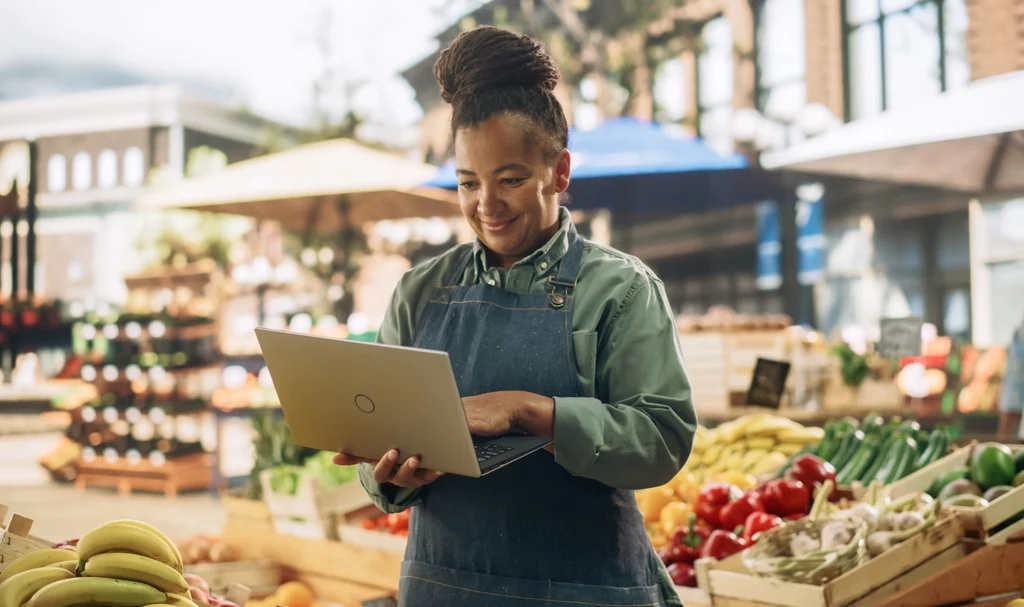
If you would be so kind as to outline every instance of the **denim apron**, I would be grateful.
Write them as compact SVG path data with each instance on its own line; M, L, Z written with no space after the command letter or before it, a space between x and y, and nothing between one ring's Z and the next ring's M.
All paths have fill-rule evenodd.
M546 451L540 451L479 479L445 474L425 491L422 503L413 508L408 545L400 583L400 605L440 607L663 606L658 584L655 556L633 493L570 474ZM474 253L470 249L436 290L421 316L415 346L448 352L460 392L464 396L507 390L523 390L555 398L584 396L579 380L572 336L573 290L583 254L583 241L571 227L569 247L545 293L519 294L486 284L457 286Z

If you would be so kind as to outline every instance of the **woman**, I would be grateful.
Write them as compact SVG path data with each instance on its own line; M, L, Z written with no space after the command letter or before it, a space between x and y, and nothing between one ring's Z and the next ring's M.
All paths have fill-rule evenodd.
M581 239L559 200L571 181L567 121L553 91L559 76L549 57L535 41L497 28L483 27L463 34L443 52L434 69L445 100L453 106L452 126L461 210L478 238L406 273L396 289L378 336L383 343L447 351L450 357L473 434L497 435L516 430L554 439L550 448L476 480L422 469L414 453L403 462L394 450L375 463L339 454L335 461L343 465L362 463L359 479L382 511L397 512L414 505L400 587L401 605L500 607L550 605L678 605L664 569L650 545L632 490L665 484L680 470L690 452L696 421L673 318L660 281L636 259Z

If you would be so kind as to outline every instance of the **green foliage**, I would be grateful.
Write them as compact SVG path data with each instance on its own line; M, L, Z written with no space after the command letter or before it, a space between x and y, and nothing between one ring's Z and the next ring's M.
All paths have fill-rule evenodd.
M870 366L866 356L858 354L848 345L844 343L833 348L833 353L837 355L841 361L841 375L845 384L852 387L857 387L865 380L870 371Z

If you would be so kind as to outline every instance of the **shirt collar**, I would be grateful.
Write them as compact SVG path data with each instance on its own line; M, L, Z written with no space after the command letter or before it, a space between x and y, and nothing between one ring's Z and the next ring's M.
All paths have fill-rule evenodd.
M569 233L572 221L569 211L562 206L559 211L560 223L558 232L544 245L522 260L513 265L513 269L527 264L534 264L538 270L538 275L542 275L555 267L568 250L569 242ZM474 241L474 264L479 275L486 273L491 267L488 262L485 247L477 237Z

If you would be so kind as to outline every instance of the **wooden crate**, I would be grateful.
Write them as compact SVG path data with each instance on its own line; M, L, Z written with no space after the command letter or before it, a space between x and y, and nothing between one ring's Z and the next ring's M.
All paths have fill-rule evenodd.
M296 495L285 495L272 491L270 482L271 470L265 470L260 475L264 499L270 512L272 522L279 533L315 539L338 539L335 522L336 517L372 505L372 501L359 482L355 480L330 489L324 489L311 475L303 474L300 478Z
M131 464L122 458L112 464L100 458L88 463L80 458L77 463L78 473L75 483L76 487L83 490L88 487L103 487L116 488L121 495L128 495L136 491L163 493L166 497L173 498L181 491L203 490L212 486L213 470L213 456L209 454L198 454L167 461L163 466L154 466L147 461Z
M714 559L699 559L694 563L698 584L697 588L676 586L674 587L675 591L680 599L686 607L711 607L714 603L710 590L709 570L714 563Z
M361 523L364 519L376 517L382 514L380 510L372 505L343 517L339 517L337 525L338 536L342 542L356 546L377 550L401 556L405 554L407 542L407 538L403 536L362 528Z
M708 573L713 605L772 605L790 607L866 607L877 604L880 598L889 594L902 583L900 579L911 579L921 574L914 571L934 558L960 546L963 538L963 528L958 517L948 516L939 520L935 525L853 570L821 586L793 583L751 574L744 565L741 553L715 564ZM966 554L958 551L947 555L946 559L961 558Z
M18 514L13 514L9 522L5 522L9 509L6 505L0 504L0 573L16 559L26 554L40 550L52 547L53 543L42 540L31 535L31 529L34 524L34 520Z
M1015 488L992 502L984 508L943 507L943 509L954 513L959 516L966 531L970 534L986 538L994 528L1004 523L1012 517L1024 511L1024 485ZM926 491L933 481L942 474L967 467L977 445L973 443L960 449L883 489L883 494L895 499L915 492ZM1015 453L1024 450L1024 445L1007 445Z
M207 582L213 593L223 596L237 583L250 588L252 596L260 598L273 594L282 582L282 574L281 567L274 561L267 559L219 563L204 563L185 566L185 572L199 575Z

